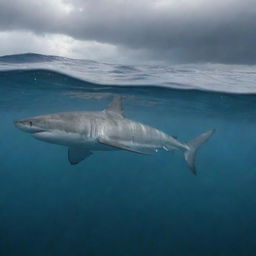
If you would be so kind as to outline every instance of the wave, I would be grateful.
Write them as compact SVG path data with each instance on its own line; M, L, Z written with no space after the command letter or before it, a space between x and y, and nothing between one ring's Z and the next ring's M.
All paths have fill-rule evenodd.
M27 87L32 87L41 88L54 87L72 89L78 88L77 89L107 90L114 89L112 90L123 89L132 89L136 90L149 89L168 89L189 89L189 87L182 84L174 83L173 84L169 83L170 87L162 87L154 84L150 85L144 84L130 84L125 85L119 84L108 84L98 83L91 81L87 80L58 71L47 69L15 69L13 70L4 70L0 71L0 82L2 86L6 85L9 87L16 87L23 86L25 83Z
M256 66L236 65L208 64L164 65L124 65L87 60L73 59L55 56L51 56L31 53L26 54L10 55L0 57L0 77L17 76L25 75L28 80L30 76L48 76L47 80L58 77L59 81L67 79L72 79L80 83L79 86L87 86L89 85L109 87L152 87L173 89L192 90L215 92L243 94L256 94Z

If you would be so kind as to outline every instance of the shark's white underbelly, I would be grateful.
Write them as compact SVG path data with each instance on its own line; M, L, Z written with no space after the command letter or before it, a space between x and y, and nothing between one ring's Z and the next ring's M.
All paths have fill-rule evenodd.
M119 150L110 146L104 145L98 142L96 138L87 137L87 136L79 134L80 133L74 133L56 130L52 130L54 131L46 132L41 132L33 134L33 137L39 140L54 144L61 145L69 147L80 147L84 148L89 149L92 151L106 151Z

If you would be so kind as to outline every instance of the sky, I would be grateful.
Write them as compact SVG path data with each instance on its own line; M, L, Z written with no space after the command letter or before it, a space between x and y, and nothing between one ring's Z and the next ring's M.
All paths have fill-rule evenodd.
M250 0L106 0L0 0L0 55L32 52L44 54L111 62L148 63L160 62L177 63L216 63L239 64L256 64L256 0Z

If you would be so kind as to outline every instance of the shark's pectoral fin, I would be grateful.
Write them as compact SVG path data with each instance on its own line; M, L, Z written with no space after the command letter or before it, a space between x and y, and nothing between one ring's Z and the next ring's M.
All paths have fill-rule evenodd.
M136 148L129 146L125 145L122 143L113 139L107 138L99 138L98 141L100 143L113 147L123 150L125 150L141 154L149 154L151 153L147 152L139 150Z
M93 154L89 151L85 149L77 147L72 147L68 148L68 159L70 163L70 164L74 165L77 164L83 160L87 157L88 157Z

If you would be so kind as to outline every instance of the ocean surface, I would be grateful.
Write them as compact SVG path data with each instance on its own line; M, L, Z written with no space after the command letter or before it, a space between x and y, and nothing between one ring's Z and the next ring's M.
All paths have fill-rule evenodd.
M52 255L125 256L193 256L256 255L256 138L255 134L256 120L256 66L221 65L217 64L161 65L124 65L33 54L24 54L0 57L0 119L0 252L0 256L25 255L48 256ZM124 112L126 117L160 129L184 142L214 127L217 131L200 150L196 160L198 175L194 176L187 167L181 152L161 152L151 155L140 155L125 151L99 152L77 165L71 166L67 160L67 148L38 141L28 134L20 131L13 124L14 120L56 112L102 110L110 103L114 95L122 95L124 99Z

